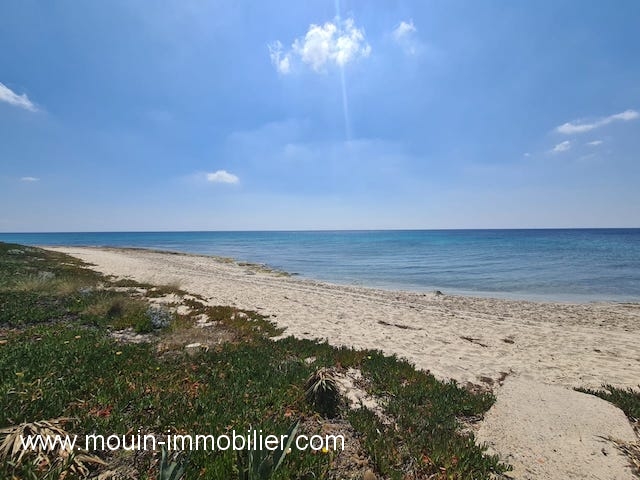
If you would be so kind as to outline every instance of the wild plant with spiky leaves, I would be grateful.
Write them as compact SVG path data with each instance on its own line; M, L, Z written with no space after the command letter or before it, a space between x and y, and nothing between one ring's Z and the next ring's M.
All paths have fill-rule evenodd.
M182 453L175 453L170 456L164 446L162 449L161 458L157 480L181 480L184 476L186 469L186 456Z
M336 416L338 412L340 404L340 394L333 369L325 367L317 369L307 380L305 386L305 395L308 402L313 405L317 412L324 416L331 418Z
M237 452L237 460L238 480L269 480L282 464L296 436L300 423L299 419L289 430L286 435L287 440L284 445L274 451L249 449Z
M69 474L75 477L87 477L90 472L89 465L97 466L106 464L101 459L84 451L73 451L68 444L58 442L50 448L54 439L60 439L61 441L72 436L64 430L63 426L74 420L70 418L59 418L51 420L43 420L35 422L21 424L0 429L0 462L11 464L15 467L19 467L28 463L33 464L44 478L55 472L57 478L64 478ZM33 442L31 448L24 448L23 442L28 437L34 438L48 439L49 443Z

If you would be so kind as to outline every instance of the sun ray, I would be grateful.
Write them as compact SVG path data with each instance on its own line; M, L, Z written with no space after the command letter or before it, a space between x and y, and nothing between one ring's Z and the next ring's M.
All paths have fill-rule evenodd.
M343 116L345 136L348 143L351 139L351 131L349 114L349 110L347 89L345 73L344 69L344 65L340 65L340 74L341 88L342 98ZM340 4L340 0L335 0L336 20L339 27L341 25Z
M343 114L344 120L345 136L347 141L351 141L351 132L350 123L348 102L347 89L344 68L343 66L340 66L341 87L342 93Z

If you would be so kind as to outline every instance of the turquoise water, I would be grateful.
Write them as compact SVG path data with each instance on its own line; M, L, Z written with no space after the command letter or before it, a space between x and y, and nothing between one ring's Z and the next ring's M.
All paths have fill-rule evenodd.
M440 290L446 293L458 293L509 298L568 301L640 301L640 229L569 229L565 230L461 230L439 231L321 231L281 232L136 232L0 234L0 241L37 245L78 245L142 247L232 257L239 260L260 263L304 277L345 284L420 291Z

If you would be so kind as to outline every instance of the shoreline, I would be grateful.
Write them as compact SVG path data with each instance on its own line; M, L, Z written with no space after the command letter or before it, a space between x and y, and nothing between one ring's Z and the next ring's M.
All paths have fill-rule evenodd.
M640 376L640 304L597 303L581 304L541 303L348 287L286 276L204 256L164 253L141 249L63 247L50 249L79 258L101 273L157 285L172 284L192 294L199 294L211 305L226 305L258 312L285 329L281 337L290 336L360 349L374 349L406 359L417 368L428 371L441 380L454 380L460 384L492 390L497 400L481 422L471 427L477 441L515 468L506 478L557 480L568 478L636 478L629 467L629 460L612 444L610 438L635 443L638 439L625 415L615 406L599 398L575 391L575 387L600 389L604 384L637 390Z
M533 376L545 382L573 386L599 387L604 383L635 388L640 377L640 359L635 359L630 341L635 337L640 345L640 303L624 302L601 302L575 303L545 302L393 290L337 284L288 275L264 267L223 257L139 248L105 247L65 247L44 247L70 254L95 265L103 273L158 284L176 283L186 290L201 294L214 303L252 310L270 316L278 325L286 328L284 335L313 339L328 339L330 343L367 348L375 348L404 357L441 378L452 378L460 382L482 383L481 378L497 381L514 366L540 363L543 368ZM628 358L635 361L626 367L638 375L614 374L601 366L588 373L580 366L590 363L600 364L609 355L617 359ZM377 333L368 340L351 331ZM574 338L581 338L586 344L581 347L575 346ZM547 346L539 341L549 336ZM558 363L571 368L564 372ZM460 352L466 358L453 358ZM564 330L559 336L556 328Z
M580 305L587 304L640 304L640 299L624 297L616 300L595 298L588 294L557 294L550 296L546 294L520 292L476 291L452 288L453 289L423 287L407 288L391 283L383 285L368 284L364 282L360 284L349 282L342 283L338 281L325 279L309 276L296 272L292 272L273 266L268 263L250 261L226 256L148 247L96 245L46 245L33 245L39 248L55 250L60 249L91 249L114 251L151 252L153 253L207 258L226 263L234 264L238 266L259 269L263 271L276 273L283 276L294 277L302 281L330 285L338 287L362 289L387 292L398 292L404 294L432 294L439 291L446 295L452 296L481 299L569 305L576 304Z

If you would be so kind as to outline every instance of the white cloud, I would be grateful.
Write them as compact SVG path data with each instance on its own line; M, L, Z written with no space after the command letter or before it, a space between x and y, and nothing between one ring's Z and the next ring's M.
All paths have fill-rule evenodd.
M338 66L343 67L359 58L368 56L371 51L370 45L366 42L364 30L356 27L353 19L347 19L343 21L336 18L333 22L327 22L323 25L311 24L303 37L295 39L289 51L285 52L279 40L268 45L271 61L279 73L286 74L291 72L293 59L297 59L317 73L324 72L330 66Z
M417 37L417 29L414 24L412 19L409 22L403 21L392 31L392 37L396 44L398 44L403 50L406 55L416 55L425 49Z
M640 115L636 110L627 110L626 111L608 116L595 121L591 123L579 123L569 122L559 126L556 129L557 132L570 135L568 134L584 133L609 124L615 121L628 121L637 119Z
M19 179L23 182L35 182L39 181L39 178L30 176L26 176Z
M235 184L239 182L239 178L235 175L230 173L225 170L219 170L213 173L207 173L206 176L207 181L215 183L220 183Z
M566 151L570 149L571 147L571 142L569 141L564 141L554 146L552 150L553 153L558 153Z
M413 23L413 19L408 22L402 21L398 26L393 32L392 34L395 40L399 41L417 31Z
M588 147L589 146L598 146L602 144L604 142L601 140L593 140L595 141L587 142Z
M633 110L626 110L626 111L616 114L612 115L608 117L609 121L619 120L626 121L637 119L640 115L637 111Z
M272 63L275 67L279 73L284 74L290 73L291 66L290 65L290 53L283 54L283 47L281 41L276 41L268 45L270 56Z
M0 82L0 100L9 104L15 106L25 109L29 111L36 112L37 110L36 106L29 100L26 94L19 95L14 92L9 88Z

